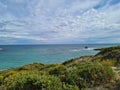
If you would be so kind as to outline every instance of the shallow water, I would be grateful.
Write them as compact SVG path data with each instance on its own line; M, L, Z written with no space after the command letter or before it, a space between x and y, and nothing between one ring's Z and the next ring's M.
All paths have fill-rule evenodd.
M92 49L96 48L107 47L115 45L116 44L91 44L93 45L87 44L81 45L75 44L77 45L0 45L0 69L4 69L11 68L18 66L20 66L31 63L35 62L39 62L44 64L57 63L61 63L72 58L74 58L86 55L93 55L99 52ZM86 46L90 47L87 49L83 48Z

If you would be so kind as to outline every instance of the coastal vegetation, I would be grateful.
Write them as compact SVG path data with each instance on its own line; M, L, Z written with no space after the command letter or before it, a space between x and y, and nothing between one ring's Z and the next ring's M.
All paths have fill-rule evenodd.
M46 64L36 63L30 64L20 67L0 71L0 90L120 90L120 46L116 46L116 47L103 48L99 49L100 51L99 53L93 56L83 56L79 58L72 59L64 62L60 64Z

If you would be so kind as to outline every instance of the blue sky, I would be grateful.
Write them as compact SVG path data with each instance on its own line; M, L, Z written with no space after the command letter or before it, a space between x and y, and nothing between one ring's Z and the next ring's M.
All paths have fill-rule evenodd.
M120 0L0 0L0 44L63 44L72 43L70 44L79 43L120 43Z

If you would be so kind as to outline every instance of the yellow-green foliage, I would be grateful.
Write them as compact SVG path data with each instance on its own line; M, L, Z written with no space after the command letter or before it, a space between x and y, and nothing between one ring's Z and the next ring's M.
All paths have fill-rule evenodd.
M59 77L57 77L50 75L44 74L42 73L41 75L41 72L33 71L19 71L19 72L12 74L7 77L4 78L4 81L3 81L1 86L3 87L0 87L0 90L2 89L3 90L79 90L77 86L75 84L75 86L67 84L66 84L62 82L61 81Z
M0 76L0 86L2 84L3 80L3 76L1 74Z
M58 65L55 67L50 69L49 74L57 76L64 74L64 73L66 70L66 66L62 65Z
M58 65L60 64L46 64L48 65L44 65L41 70L48 71L49 73L49 70L57 66Z
M90 59L94 56L89 56L91 55L87 56L82 56L78 58L74 58L69 60L62 63L62 65L68 65L72 64L76 62L77 63L81 62L81 60L85 62L88 62L90 60L92 60Z
M80 88L82 88L94 86L102 84L110 83L109 82L114 79L114 74L111 68L103 66L102 64L98 63L82 63L77 65L76 64L76 68L72 68L72 69L67 72L66 72L64 77L61 77L61 80L66 83L73 85L76 85ZM75 65L73 66L75 67Z
M61 90L79 90L79 88L75 85L71 85L63 83L63 87L62 85L63 89ZM56 90L57 90L57 89L56 88Z
M110 67L108 67L104 66L99 63L89 63L87 64L86 64L83 66L78 67L79 71L80 69L79 75L85 80L89 87L89 85L98 85L102 83L104 84L110 82L112 79L113 81L114 75L114 73Z
M4 85L5 89L10 90L56 90L56 88L59 90L61 90L62 86L62 82L61 84L60 79L52 76L39 75L38 73L25 72L21 72L16 74L11 75L8 77L4 79Z
M40 70L44 65L40 63L32 63L34 64L30 64L20 67L19 67L14 70L19 70L17 71L24 70Z
M11 70L7 71L9 72L4 73L4 77L8 77L9 76L17 73L17 71Z
M21 70L17 68L18 69L13 69L1 72L1 73L5 73L3 74L1 74L1 85L0 89L5 90L56 90L57 87L57 90L76 90L88 87L92 87L103 84L110 83L112 79L113 81L114 79L114 74L111 68L107 66L106 62L102 63L102 64L98 62L84 62L78 63L74 62L67 65L57 64L43 65L39 67L37 66L39 69L38 68L37 70L35 66L37 65L32 64L31 64L24 66L23 65L24 69L26 67L28 68L26 70L22 69ZM32 65L35 69L31 69ZM107 64L110 65L112 64Z
M116 60L102 60L100 63L105 66L109 66L110 67L115 66L116 62Z
M114 47L102 48L101 47L99 54L98 52L98 56L100 54L103 54L101 55L108 53L112 51L115 51L120 52L119 49L120 51L120 46L112 46Z
M101 49L101 51L94 57L97 57L102 60L116 60L116 65L119 65L120 63L120 46L117 46L113 47L105 48Z

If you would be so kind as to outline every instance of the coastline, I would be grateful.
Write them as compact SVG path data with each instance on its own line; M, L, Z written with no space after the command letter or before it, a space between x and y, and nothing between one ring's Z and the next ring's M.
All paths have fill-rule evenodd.
M62 61L64 62L56 63L50 63L53 64L61 64L65 62L68 62L72 60L77 60L81 58L81 57L92 56L90 55L84 55L82 56L73 58L66 60ZM12 69L24 66L24 65L28 65L26 64L22 65L21 65L14 67L4 69L0 69L0 71L2 71ZM96 48L94 49L93 47L93 51L101 51L103 49L105 48ZM89 46L88 48L84 48L85 50L89 50ZM36 63L40 63L42 62L38 62ZM96 54L92 55L93 56ZM32 62L35 63L37 62ZM28 64L30 64L29 62ZM82 60L81 59L81 61L82 61ZM45 63L45 65L46 65L46 64Z
M94 55L86 56L82 56L78 58L75 58L70 60L66 60L65 62L58 64L48 64L34 63L25 65L18 67L0 71L0 89L3 90L17 90L16 88L20 87L20 90L28 88L26 89L29 90L34 90L39 88L40 90L45 88L46 89L50 88L50 90L53 90L59 87L60 89L61 90L80 90L84 89L95 90L93 89L102 90L117 90L118 87L119 89L120 83L120 68L120 46L118 46L114 47L102 48L102 50L98 53ZM41 87L41 85L45 85L45 87ZM19 87L18 85L19 82ZM64 88L63 86L64 84Z
M58 63L50 63L53 64L61 64L65 62L74 61L80 59L84 57L94 56L98 54L98 53L102 51L100 50L104 50L104 49L118 47L119 49L119 45L110 47L102 48L93 48L93 51L98 51L99 51L99 52L97 52L97 54L91 55L85 55L78 57L73 58L66 60L62 61L64 62ZM20 65L18 66L5 69L0 69L0 71L2 71L16 68L21 67L25 65L28 65L26 64L22 65ZM89 50L89 47L87 48L84 47L84 49L88 50L87 49ZM39 62L32 62L35 63L41 63ZM48 64L43 64L46 65ZM28 64L30 64L29 62ZM81 61L82 61L82 60L81 59Z

